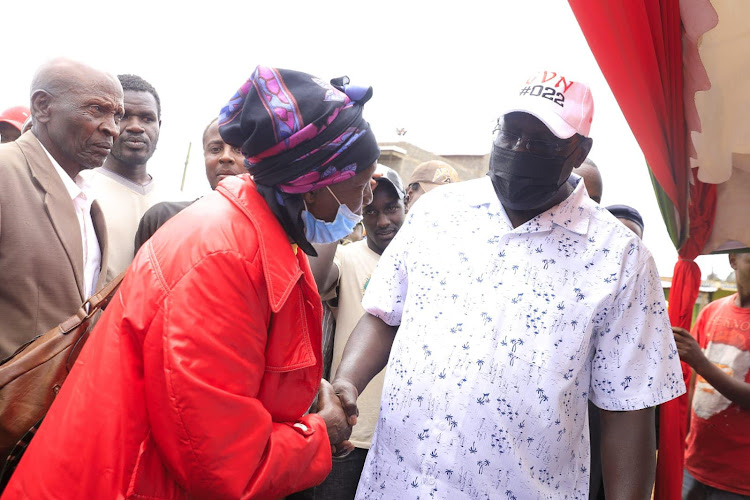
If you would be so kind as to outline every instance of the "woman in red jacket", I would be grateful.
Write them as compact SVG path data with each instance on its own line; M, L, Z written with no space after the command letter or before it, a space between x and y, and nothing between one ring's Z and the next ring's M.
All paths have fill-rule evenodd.
M224 179L215 192L202 198L169 221L141 248L119 290L95 330L8 486L3 498L150 498L278 498L321 482L331 468L331 448L347 439L349 430L335 394L326 382L321 386L321 305L305 254L315 254L311 243L332 242L348 234L360 218L361 205L371 202L370 180L380 149L362 114L362 105L371 97L372 89L347 86L346 78L327 83L303 73L259 66L219 115L220 132L225 142L242 148L250 174ZM317 393L319 413L304 415Z

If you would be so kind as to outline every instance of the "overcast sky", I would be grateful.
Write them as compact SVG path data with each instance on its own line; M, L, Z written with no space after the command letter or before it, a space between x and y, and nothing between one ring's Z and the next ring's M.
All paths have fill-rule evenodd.
M403 139L438 154L486 154L490 149L493 123L509 90L536 70L556 71L591 85L595 105L592 158L600 167L604 180L603 205L622 203L636 207L645 216L645 242L654 254L661 276L671 276L677 255L662 222L642 154L583 37L567 2L556 0L430 2L422 1L317 2L290 0L270 2L227 1L168 3L121 2L118 10L112 2L84 1L52 2L2 2L4 48L0 78L0 110L28 102L29 87L34 70L47 59L60 55L80 59L116 73L136 73L155 85L162 102L162 129L157 151L148 168L154 177L179 189L189 142L193 142L184 196L189 199L209 190L204 174L201 141L201 131L259 64L295 69L328 79L346 74L356 83L373 85L374 96L364 109L379 141L397 140L396 127L408 130ZM704 276L714 270L723 279L731 270L724 255L698 258Z

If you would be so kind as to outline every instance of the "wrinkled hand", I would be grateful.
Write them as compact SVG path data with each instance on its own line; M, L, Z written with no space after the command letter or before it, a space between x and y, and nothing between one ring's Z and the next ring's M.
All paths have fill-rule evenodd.
M351 427L347 422L347 418L342 408L341 403L330 383L322 379L318 395L318 414L325 422L330 442L333 447L332 450L337 453L342 449L352 446L347 440L351 434Z
M677 349L681 360L694 368L701 362L705 360L705 356L697 342L687 330L679 327L672 326L672 329Z
M334 379L333 388L341 403L341 406L346 416L348 424L353 427L357 422L357 418L359 413L356 402L359 394L355 386L350 382L340 379Z

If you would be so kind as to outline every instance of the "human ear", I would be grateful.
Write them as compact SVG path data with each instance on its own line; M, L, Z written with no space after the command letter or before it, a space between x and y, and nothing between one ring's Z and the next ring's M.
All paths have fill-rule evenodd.
M319 190L315 190L313 191L307 192L302 194L302 198L306 205L311 206L315 204L317 200L318 195L317 191Z
M31 105L32 115L35 121L42 123L47 123L50 119L50 109L52 102L52 96L47 92L43 90L37 90L32 94L31 101Z

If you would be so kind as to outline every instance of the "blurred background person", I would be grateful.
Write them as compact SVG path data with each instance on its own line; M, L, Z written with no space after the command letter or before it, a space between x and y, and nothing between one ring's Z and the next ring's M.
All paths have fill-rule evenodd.
M750 499L750 392L750 253L734 253L729 253L729 262L736 275L737 293L711 302L700 312L691 332L678 327L672 327L680 359L694 370L691 382L691 404L682 495L685 500L732 499Z
M644 224L641 214L635 209L626 205L611 205L606 207L608 211L633 232L641 239L643 238Z
M362 208L364 227L367 235L365 239L345 245L317 246L318 256L310 259L317 283L322 283L321 297L330 307L336 321L333 343L331 377L334 377L347 342L355 326L365 313L361 304L366 288L382 254L401 228L405 215L404 199L405 193L400 176L389 167L379 164L373 175L373 200ZM354 497L378 418L385 368L370 382L357 401L359 412L350 440L355 449L346 457L334 459L332 471L323 483L295 497L295 500L346 500Z
M214 119L208 125L204 131L202 140L204 156L206 177L212 190L216 189L220 181L228 176L238 175L247 172L244 166L244 158L239 148L226 144L220 136L218 126L218 119ZM140 222L136 231L134 244L135 252L168 220L194 202L192 201L170 201L158 203L146 211Z
M14 141L21 135L24 124L31 116L30 109L24 106L17 106L15 107L9 108L0 113L0 143L5 143Z
M445 162L437 160L432 160L420 164L415 169L410 177L406 187L406 209L409 210L424 193L428 192L441 185L452 183L459 182L458 174L454 168Z
M107 281L111 281L128 267L134 256L134 238L138 225L146 210L158 202L177 198L176 194L169 191L148 172L148 163L156 150L161 126L161 105L159 96L154 87L138 75L118 75L124 91L125 114L120 124L120 134L103 166L87 173L86 179L96 191L107 223L108 235L108 252Z

